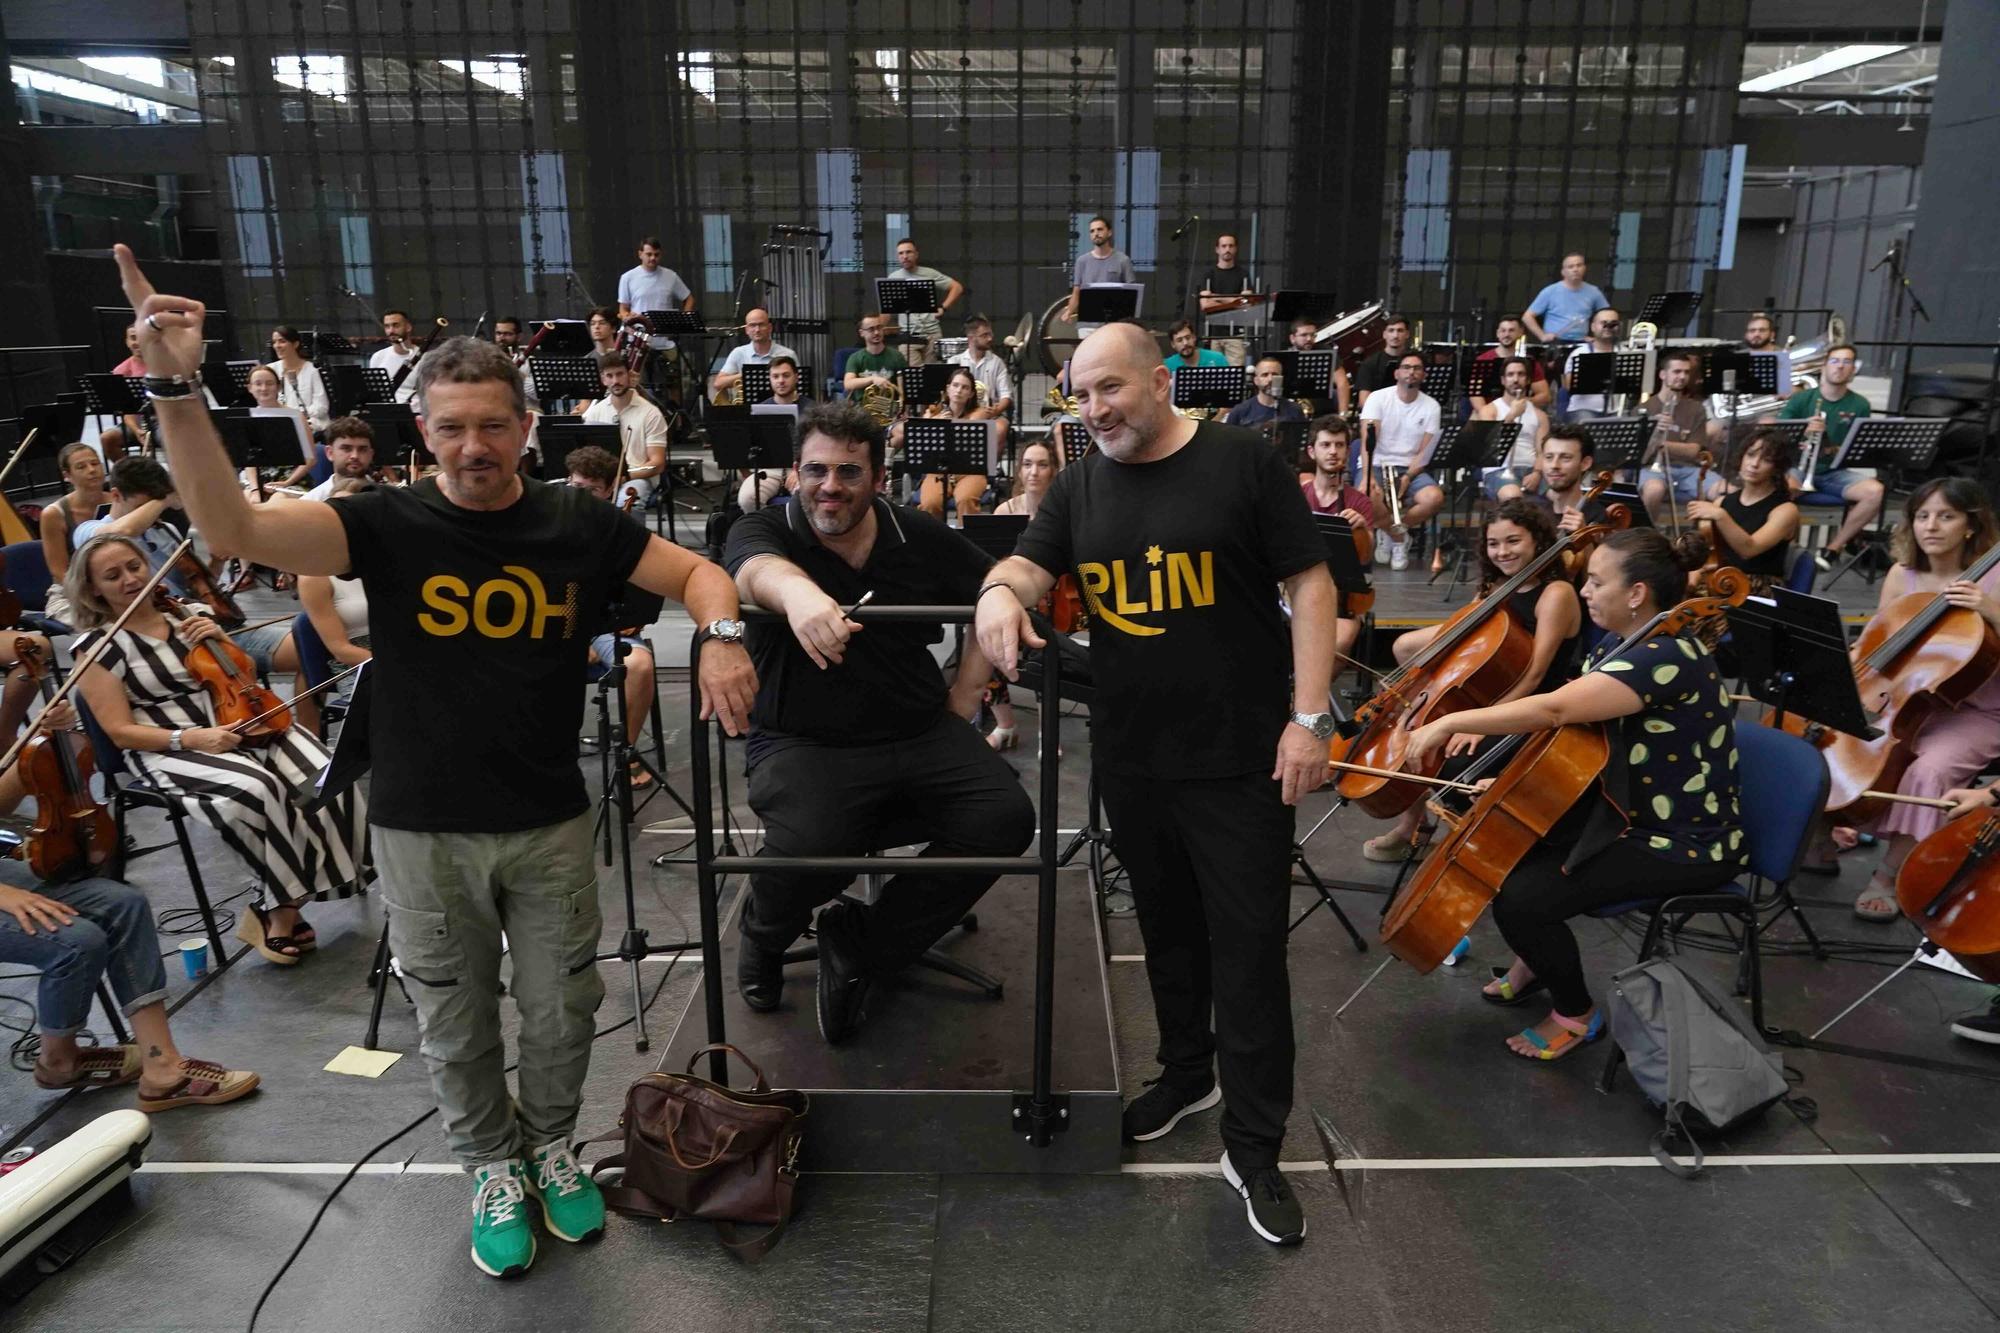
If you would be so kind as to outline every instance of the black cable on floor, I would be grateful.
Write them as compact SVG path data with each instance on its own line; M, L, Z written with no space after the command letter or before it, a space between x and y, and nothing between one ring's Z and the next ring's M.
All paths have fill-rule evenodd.
M248 1322L246 1333L254 1333L261 1310L312 1237L328 1209L365 1164L377 1155L437 1114L437 1108L433 1107L371 1148L353 1164L332 1189L311 1218L306 1229L260 1294ZM653 992L635 1014L616 1024L593 1033L593 1042L636 1023L639 1014L649 1011L664 989L683 954L676 953L669 962ZM519 1061L507 1066L503 1073L513 1073ZM388 984L387 976L378 979L377 984Z

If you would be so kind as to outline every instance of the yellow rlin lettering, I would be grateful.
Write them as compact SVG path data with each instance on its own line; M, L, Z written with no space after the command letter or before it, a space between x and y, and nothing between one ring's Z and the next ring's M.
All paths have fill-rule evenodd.
M1125 561L1119 560L1112 563L1113 586L1116 609L1122 615L1144 614L1149 608L1145 602L1132 602L1127 595Z
M1213 551L1199 552L1200 570L1197 576L1194 563L1186 552L1172 552L1167 556L1171 584L1170 605L1177 610L1181 607L1182 588L1186 588L1193 606L1209 606L1214 604L1214 582Z
M1164 629L1136 624L1113 611L1101 595L1111 587L1113 576L1110 567L1094 562L1085 562L1078 565L1081 587L1094 619L1128 634L1138 637L1147 637L1165 633ZM1121 590L1118 595L1122 601L1123 566L1121 561L1117 566ZM1135 610L1144 611L1146 607L1140 606Z

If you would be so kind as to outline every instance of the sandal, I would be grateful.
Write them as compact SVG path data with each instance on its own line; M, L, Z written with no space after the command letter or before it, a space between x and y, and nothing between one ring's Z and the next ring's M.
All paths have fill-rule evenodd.
M1016 727L1002 727L996 726L987 734L986 741L994 751L1002 751L1018 748L1018 733Z
M1540 977L1532 977L1517 991L1508 979L1511 968L1493 967L1492 972L1493 981L1480 990L1481 998L1490 1004L1509 1007L1521 1004L1533 996L1546 990L1546 984Z
M1855 915L1862 920L1876 923L1893 922L1901 916L1894 885L1885 886L1872 876L1870 881L1856 900L1853 909ZM1872 903L1886 903L1885 907L1866 906Z
M1393 833L1366 840L1362 845L1363 856L1368 861L1382 863L1398 863L1412 859L1415 853L1414 845L1409 838Z
M302 953L314 950L317 944L316 931L301 915L296 920L290 938L292 942Z
M1551 1061L1563 1058L1574 1050L1595 1041L1602 1036L1604 1028L1603 1013L1601 1009L1594 1012L1588 1024L1552 1012L1550 1016L1562 1030L1554 1041L1544 1037L1532 1027L1523 1029L1519 1036L1537 1049L1533 1055L1522 1054L1522 1058Z
M300 961L302 950L291 936L274 936L269 933L268 910L246 903L238 923L235 935L269 962L280 965L295 965Z
M80 1050L77 1066L68 1078L58 1081L48 1076L44 1065L38 1060L33 1068L33 1078L38 1087L48 1090L121 1086L136 1081L142 1073L142 1061L136 1045L128 1045L88 1047Z
M142 1091L137 1099L137 1107L141 1112L156 1113L190 1105L217 1105L236 1100L256 1089L260 1081L259 1075L249 1071L233 1071L206 1061L184 1058L177 1069L182 1076L174 1086L162 1093L149 1096Z
M639 760L635 759L628 763L628 785L630 789L636 791L648 788L655 782L651 773Z

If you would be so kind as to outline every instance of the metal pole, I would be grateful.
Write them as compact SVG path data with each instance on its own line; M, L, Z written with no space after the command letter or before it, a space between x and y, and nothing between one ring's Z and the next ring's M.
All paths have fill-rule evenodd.
M697 630L690 641L690 681L696 682L690 690L691 752L699 921L703 962L708 1045L726 1041L718 902L711 841L713 813L710 791L710 727L703 717L699 685L699 658L704 644ZM728 1079L726 1056L719 1051L710 1054L710 1079L726 1086Z
M1040 860L1035 991L1032 1101L1028 1109L1029 1140L1035 1147L1047 1147L1061 1119L1067 1116L1067 1106L1056 1107L1052 1098L1053 1028L1057 894L1057 844L1058 830L1061 654L1054 635L1044 649L1040 710L1041 747L1040 770Z

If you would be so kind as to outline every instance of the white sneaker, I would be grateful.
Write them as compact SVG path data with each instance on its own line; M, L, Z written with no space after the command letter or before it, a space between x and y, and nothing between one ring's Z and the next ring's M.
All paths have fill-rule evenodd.
M1399 541L1392 537L1388 541L1390 557L1390 568L1395 571L1407 570L1409 562L1409 543L1406 539Z

